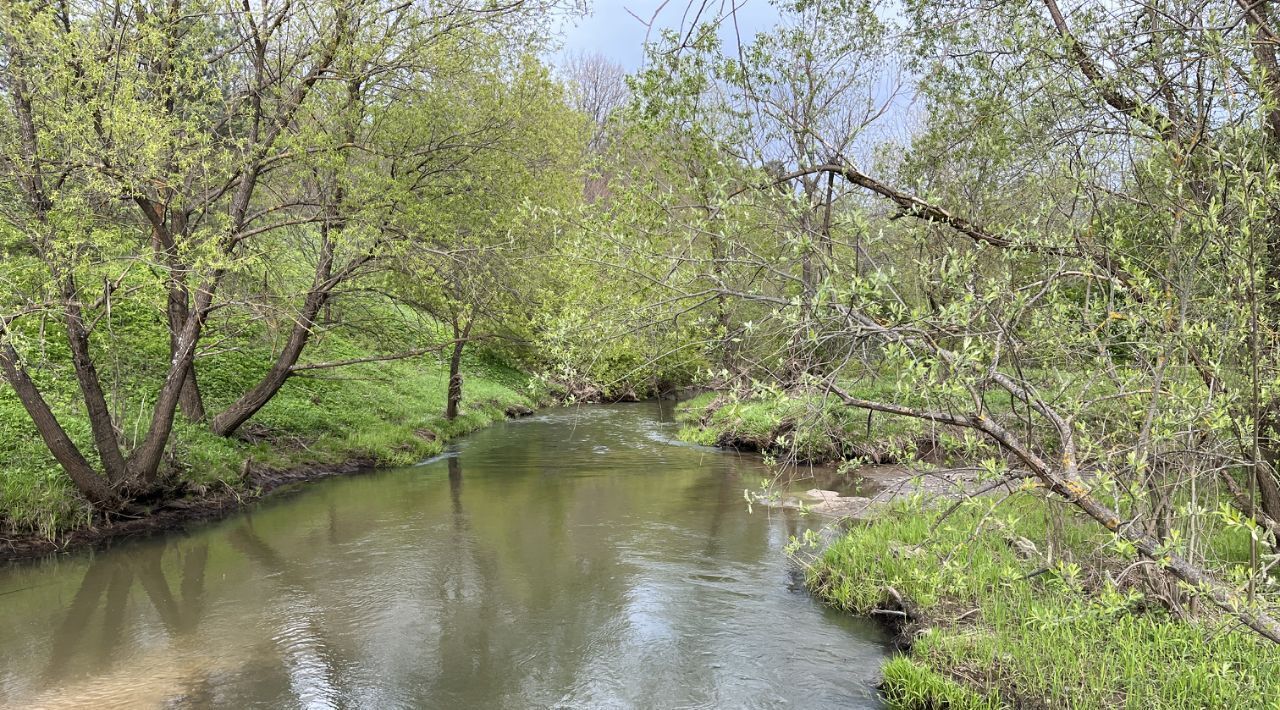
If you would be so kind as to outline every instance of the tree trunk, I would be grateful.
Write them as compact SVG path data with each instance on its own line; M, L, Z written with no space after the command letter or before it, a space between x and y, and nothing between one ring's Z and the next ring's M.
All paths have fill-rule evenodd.
M452 325L455 338L450 361L447 400L445 415L446 420L452 421L458 417L462 393L463 377L460 371L462 357L465 345L475 319L468 320L465 327L460 330L457 318Z
M214 434L225 437L231 435L275 396L287 380L311 336L315 313L319 311L319 304L312 310L311 306L315 299L309 296L300 318L294 325L287 342L268 372L257 384L224 410L213 418L210 427Z
M194 358L187 370L179 397L179 407L185 418L192 422L202 422L206 416L202 395L199 388ZM183 330L189 315L188 296L185 288L171 286L168 298L168 314L171 358L177 353L178 334Z
M151 225L153 253L157 261L164 264L167 270L167 298L166 313L169 331L171 359L177 354L178 336L182 331L190 314L189 297L186 285L187 268L180 260L174 233L183 234L186 229L186 217L179 212L173 213L173 227L166 223L167 206L143 196L136 196L135 201ZM180 410L189 421L198 422L203 420L206 415L193 360L186 373L179 399Z
M1263 465L1255 467L1255 475L1261 511L1268 517L1274 520L1280 520L1280 485L1277 481L1277 474L1280 464L1280 435L1276 435L1280 424L1276 419L1276 410L1280 403L1272 402L1258 424L1262 429L1262 435L1259 442Z
M709 247L711 258L712 273L716 288L720 291L715 300L716 321L720 339L720 365L728 374L728 378L734 378L736 370L736 359L732 340L729 296L723 292L727 287L727 247L722 214L713 206L714 196L707 188L708 177L704 174L696 174L696 183L701 189L701 197L708 225Z
M276 395L290 376L312 334L316 319L336 283L332 273L334 244L325 236L312 287L305 299L302 310L294 324L286 343L268 372L256 385L212 419L210 427L214 434L225 437L232 434Z
M208 281L198 289L194 306L179 336L169 371L157 397L148 431L142 443L132 452L127 461L130 476L133 481L145 485L153 483L159 470L160 463L171 434L182 388L194 357L204 320L214 296L217 286L225 272L217 268Z
M203 396L199 388L194 361L188 369L179 398L179 408L183 415L189 421L198 423L204 421L207 416L203 401Z
M454 345L450 362L447 399L445 414L446 420L452 421L458 417L462 391L462 376L460 372L460 366L464 345L463 341L458 340Z
M19 355L11 345L3 344L0 348L0 368L16 393L49 450L70 478L78 490L95 506L101 508L112 508L117 502L115 494L108 482L96 472L64 430L48 405L20 363Z
M733 344L728 296L722 292L716 296L716 317L721 340L721 365L730 377L734 376L736 361ZM726 253L724 239L718 223L711 228L711 250L713 274L717 282L717 288L723 291L726 277L725 265Z
M61 282L65 326L80 393L83 398L95 445L110 483L119 483L127 477L127 469L113 421L90 350L89 334L86 328L74 281L69 277L62 277Z
M115 505L116 497L108 481L99 476L64 430L21 364L18 352L5 342L0 348L0 366L50 451L80 491L97 507L109 507ZM3 37L10 65L8 93L12 99L20 148L19 174L26 174L18 183L37 222L44 223L53 204L43 185L44 166L41 157L38 131L30 96L24 76L25 57L10 34ZM96 445L103 449L104 464L117 473L124 474L118 443L88 351L87 338L74 297L74 284L54 271L53 277L60 283L67 309L64 313L78 378L88 406ZM42 253L45 249L37 244L36 249ZM41 257L48 261L48 254L41 253Z

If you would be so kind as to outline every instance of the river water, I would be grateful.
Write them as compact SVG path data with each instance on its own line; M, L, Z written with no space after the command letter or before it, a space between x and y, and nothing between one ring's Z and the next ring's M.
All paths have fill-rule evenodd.
M462 440L448 456L413 467L329 480L257 504L229 519L179 534L121 543L104 550L0 568L0 707L445 708L879 708L873 685L887 648L872 624L824 608L796 586L783 553L789 538L825 521L790 511L747 506L743 493L768 473L755 458L673 443L669 409L655 403L558 409L492 427Z

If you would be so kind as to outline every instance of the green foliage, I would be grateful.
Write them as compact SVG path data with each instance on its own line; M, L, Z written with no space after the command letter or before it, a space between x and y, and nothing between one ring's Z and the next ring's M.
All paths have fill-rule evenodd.
M868 412L848 407L831 393L784 392L765 388L742 399L726 393L706 394L679 404L678 415L683 425L678 435L681 439L703 445L716 445L770 453L805 462L856 461L882 463L913 461L923 452L934 456L962 452L964 443L963 436L957 432L916 420ZM874 399L895 391L892 378L867 378L847 383L845 389L854 396Z
M9 463L0 509L4 526L50 534L87 518L31 423L64 454L60 466L94 504L113 512L140 491L159 493L237 485L246 461L279 466L356 457L382 463L407 463L439 451L445 438L489 422L506 408L538 395L502 361L530 369L541 362L529 345L556 286L542 264L556 237L538 213L579 205L584 122L540 57L547 44L550 0L490 9L485 3L288 3L276 8L194 0L155 5L9 3L0 9L0 71L10 99L0 113L0 213L0 357L8 383L0 394L0 451ZM431 410L443 411L448 375L438 362L388 361L399 353L440 351L456 341L485 341L487 362L475 370L468 352L466 406L458 421L444 425ZM180 422L176 385L194 351L207 423ZM256 446L215 438L204 426L226 436L238 429ZM183 396L182 412L196 418L196 396ZM312 364L384 360L314 369ZM472 373L498 373L505 386Z
M250 421L249 442L215 436L203 424L178 423L169 446L169 475L179 477L195 494L207 489L243 488L242 473L247 460L256 469L335 464L357 458L378 465L408 465L439 453L449 440L502 418L507 409L533 407L541 392L529 388L530 378L484 350L478 350L463 366L466 379L462 415L452 423L443 421L448 365L436 356L355 365L296 376ZM0 389L0 456L6 463L5 475L0 478L0 525L9 530L50 536L88 522L91 512L58 469L10 388ZM117 363L125 409L138 409L163 374L154 367L154 357L167 354L167 335L149 312L123 308L112 315L111 327L115 333L128 333L133 348L102 356ZM272 355L268 334L241 322L237 347L199 362L201 382L210 407L222 406L252 384L270 364ZM50 399L57 404L60 417L77 440L88 443L89 429L76 400L75 380L67 376L66 352L50 346L42 372ZM417 334L402 332L361 336L331 333L319 339L308 358L317 362L381 355L388 346L409 344Z
M1264 707L1279 694L1280 651L1270 644L1238 629L1227 617L1208 613L1187 621L1173 617L1131 585L1117 586L1111 579L1124 568L1096 557L1105 553L1107 534L1076 515L1055 532L1043 500L1025 493L1000 506L995 499L979 499L963 506L943 521L939 507L921 507L921 500L900 501L866 526L855 527L823 553L809 571L809 583L826 602L864 615L889 603L891 590L903 598L925 631L917 634L907 657L893 661L885 669L885 695L898 707L998 707L1022 704L1100 708ZM1021 540L1032 540L1038 552L1029 554ZM1239 536L1239 532L1221 531L1222 536ZM1098 563L1111 574L1096 572Z

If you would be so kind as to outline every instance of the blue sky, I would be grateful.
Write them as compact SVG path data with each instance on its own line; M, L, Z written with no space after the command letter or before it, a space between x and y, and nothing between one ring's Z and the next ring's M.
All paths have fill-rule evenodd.
M654 39L660 28L687 28L693 20L685 14L692 7L706 6L702 19L706 20L727 12L733 4L737 23L723 22L719 32L726 52L733 52L740 35L743 44L751 42L757 32L770 30L780 18L777 9L767 0L634 0L591 0L592 10L588 16L564 20L561 26L564 44L560 57L567 53L601 54L632 73L641 67L644 57L644 42L651 31ZM876 100L890 103L888 110L866 133L869 146L884 140L905 143L920 117L908 76L898 77L905 82L895 97L896 80L889 75L884 85L876 88ZM653 17L653 30L645 25Z
M654 29L655 34L659 28L677 28L691 20L684 15L690 6L698 6L704 0L667 0L664 6L663 0L593 0L591 15L567 23L565 29L565 51L602 54L630 71L637 69L643 61L643 45L649 29L644 24L657 13ZM736 14L739 28L744 42L749 42L756 32L768 28L777 17L777 13L767 0L706 0L707 13L714 16L722 6L727 10L731 1L737 6ZM721 29L722 38L730 47L734 41L734 28L727 23Z

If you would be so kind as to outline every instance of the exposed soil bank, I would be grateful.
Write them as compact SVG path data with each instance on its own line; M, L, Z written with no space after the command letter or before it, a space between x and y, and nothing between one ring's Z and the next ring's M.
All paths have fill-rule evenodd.
M859 467L847 475L858 481L859 495L842 495L839 491L817 488L813 488L796 495L784 496L772 504L778 507L793 508L843 519L865 521L873 519L887 504L917 494L923 494L932 500L956 500L970 495L978 488L976 468L933 469L922 471L899 465L874 465ZM1009 488L1001 487L989 493L1009 492Z
M316 481L332 477L365 473L378 470L377 462L372 458L354 457L344 462L295 466L282 470L248 470L237 489L227 485L196 495L186 495L158 503L144 512L134 516L114 514L83 527L70 530L51 539L37 534L6 534L0 531L0 563L28 560L90 548L105 547L121 539L154 535L182 529L192 524L222 519L270 495L285 495L298 489L288 486ZM517 405L508 408L504 413L507 419L533 414L533 409Z

